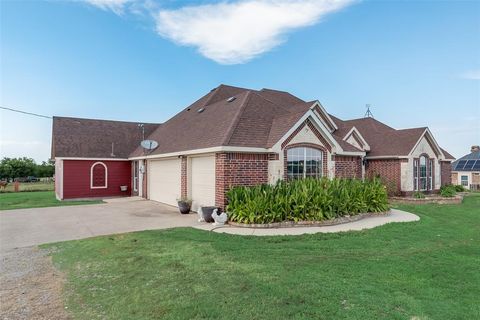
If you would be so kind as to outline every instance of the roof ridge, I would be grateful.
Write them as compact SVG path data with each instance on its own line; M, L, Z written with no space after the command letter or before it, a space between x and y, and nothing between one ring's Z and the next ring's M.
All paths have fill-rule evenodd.
M348 122L362 120L366 120L370 119L377 123L379 123L383 125L388 128L392 129L393 130L398 130L372 117L362 117L360 118L356 118L347 120L343 120L341 121Z
M229 130L225 136L224 140L222 141L222 145L227 145L233 135L234 132L238 125L241 115L245 109L247 104L250 99L251 90L247 90L244 98L241 104L240 105L239 109L233 118L233 120Z
M211 95L210 95L202 106L203 107L210 105L209 104L209 103L216 94L217 93L218 93L219 88L220 88L225 85L221 84L212 90L210 92Z
M292 113L288 109L278 104L271 100L266 97L265 97L258 93L262 91L254 90L252 90L252 93L256 94L256 95L265 100L276 106L281 108L283 110L289 112L287 113Z
M52 116L52 118L61 119L80 120L92 121L107 122L118 122L132 124L142 124L157 125L161 125L162 123L143 122L139 121L129 121L121 120L101 119L86 118L74 117L56 116Z
M397 129L394 130L398 131L414 130L416 130L420 129L425 130L429 128L426 126L422 127L415 127L409 128Z

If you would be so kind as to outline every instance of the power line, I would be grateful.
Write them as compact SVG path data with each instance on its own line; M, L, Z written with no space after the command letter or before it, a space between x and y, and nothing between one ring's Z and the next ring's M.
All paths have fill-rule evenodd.
M0 109L2 109L14 112L30 115L44 118L51 119L53 118L50 116L43 115L35 113L28 112L16 109L4 107L0 107Z

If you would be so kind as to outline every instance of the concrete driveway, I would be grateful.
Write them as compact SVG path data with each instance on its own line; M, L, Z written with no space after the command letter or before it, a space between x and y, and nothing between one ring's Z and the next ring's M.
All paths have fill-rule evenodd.
M139 198L124 198L112 200L108 203L95 205L87 205L41 208L24 209L0 211L0 252L3 253L15 248L67 240L79 239L102 235L144 230L192 226L198 225L196 214L181 215L177 208L172 207L151 201L143 200Z

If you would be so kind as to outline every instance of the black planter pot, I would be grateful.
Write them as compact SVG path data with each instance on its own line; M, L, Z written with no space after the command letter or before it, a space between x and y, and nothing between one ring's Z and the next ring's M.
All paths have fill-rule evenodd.
M180 201L178 201L178 207L180 211L181 214L188 214L190 211L191 207L191 203Z
M205 221L206 222L210 223L214 222L214 219L212 218L212 214L215 209L217 209L217 207L213 207L214 206L210 207L202 207L202 216Z

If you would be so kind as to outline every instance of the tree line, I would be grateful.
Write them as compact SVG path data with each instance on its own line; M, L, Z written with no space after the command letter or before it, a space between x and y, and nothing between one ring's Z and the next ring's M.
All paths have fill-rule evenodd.
M34 176L38 178L47 177L52 177L55 171L55 167L53 161L44 162L44 161L40 164L38 164L31 158L24 157L20 158L10 158L4 157L0 162L0 179L13 179L23 177Z

